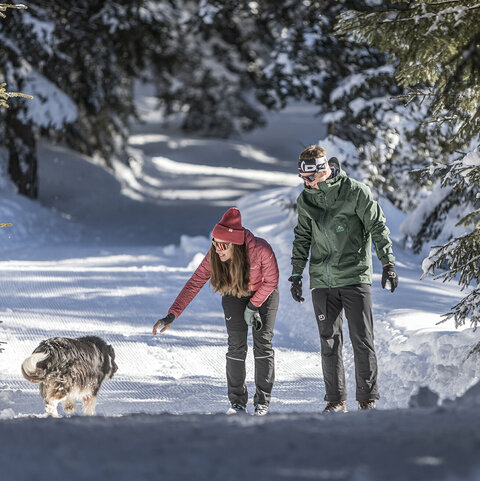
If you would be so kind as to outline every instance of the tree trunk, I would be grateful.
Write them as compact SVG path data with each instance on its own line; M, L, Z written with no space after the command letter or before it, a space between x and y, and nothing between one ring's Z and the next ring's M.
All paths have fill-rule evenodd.
M17 187L19 193L30 198L38 198L37 158L35 137L31 123L25 124L16 118L16 112L12 109L7 112L6 129L6 146L9 152L8 171L11 178Z

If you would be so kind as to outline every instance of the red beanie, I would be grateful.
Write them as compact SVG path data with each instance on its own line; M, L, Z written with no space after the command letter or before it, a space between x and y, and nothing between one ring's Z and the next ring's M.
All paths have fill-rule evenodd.
M212 235L216 239L223 241L230 242L234 244L241 245L244 243L245 231L241 224L241 216L240 211L236 208L230 208L223 216L219 223L214 227Z

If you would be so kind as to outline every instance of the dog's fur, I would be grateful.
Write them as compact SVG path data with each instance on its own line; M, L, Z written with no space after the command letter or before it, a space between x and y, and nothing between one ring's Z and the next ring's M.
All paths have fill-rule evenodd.
M40 393L45 402L47 414L57 417L58 413L57 407L60 401L65 412L72 413L76 410L76 401L81 401L83 405L83 412L87 415L94 415L98 392L104 379L111 379L118 368L115 362L114 348L95 335L74 339L59 337L44 340L22 364L21 370L24 377L31 382L40 384Z

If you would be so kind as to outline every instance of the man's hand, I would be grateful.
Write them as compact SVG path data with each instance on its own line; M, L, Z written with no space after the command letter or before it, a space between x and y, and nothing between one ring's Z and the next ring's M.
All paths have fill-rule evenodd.
M383 266L382 281L382 288L390 289L393 294L398 285L398 276L396 272L393 264L389 263Z
M163 325L164 327L160 330L160 334L166 331L171 325L175 318L174 314L170 312L167 316L161 319L156 322L153 328L153 333L154 337L157 333L157 330L159 326Z
M291 289L290 287L291 294L294 300L298 302L304 302L304 298L302 296L302 276L300 275L293 275L288 279L291 283Z
M262 323L258 307L254 306L251 302L249 302L244 312L244 320L248 326L253 326L256 331L260 330L262 327Z

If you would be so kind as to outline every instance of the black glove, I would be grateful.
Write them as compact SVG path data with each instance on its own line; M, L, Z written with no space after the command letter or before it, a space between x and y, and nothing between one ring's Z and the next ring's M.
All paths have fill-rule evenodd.
M304 302L304 298L302 296L302 276L300 275L293 275L287 280L291 282L291 287L290 289L293 299L298 302Z
M251 302L249 302L244 312L244 320L248 326L253 326L256 331L259 331L262 327L262 323L258 307L254 306Z
M167 316L161 319L156 322L153 328L153 335L157 335L157 328L162 325L167 326L171 324L174 320L175 319L175 315L173 313L169 313Z
M382 281L382 288L390 289L393 294L398 285L398 277L393 264L390 263L383 266Z

